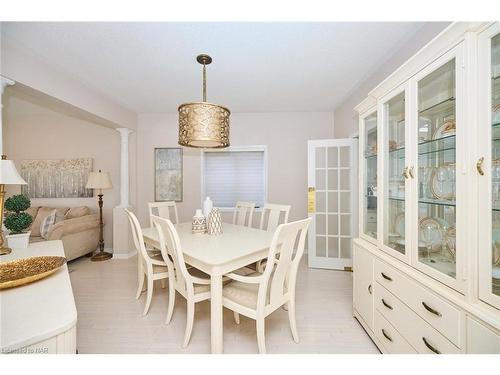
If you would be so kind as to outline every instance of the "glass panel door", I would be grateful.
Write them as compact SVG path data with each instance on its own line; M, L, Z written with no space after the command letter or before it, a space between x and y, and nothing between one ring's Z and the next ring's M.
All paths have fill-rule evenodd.
M308 180L309 187L314 194L314 210L309 210L309 214L313 219L309 233L309 266L316 268L342 269L352 266L352 239L356 236L357 232L355 217L357 210L356 200L357 196L357 140L353 139L336 139L332 140L325 140L309 141L308 160L309 175Z
M500 33L491 39L491 109L492 143L491 147L492 167L492 212L491 265L491 293L495 296L500 297Z
M384 193L383 197L384 201L384 236L383 241L386 246L394 250L401 255L406 255L405 210L405 179L407 178L406 159L406 146L405 142L406 134L405 101L405 90L383 104L384 150Z
M456 129L457 125L456 116L456 62L453 58L418 81L418 178L417 182L418 198L418 261L423 264L449 277L456 278L456 202L455 198L456 190Z
M480 74L478 82L479 92L479 113L478 150L476 167L478 174L479 187L478 198L478 235L479 265L478 274L480 299L500 309L500 23L496 23L479 35L478 44L478 69Z
M377 111L364 118L363 122L364 136L364 151L363 155L364 159L363 174L364 184L363 197L363 233L368 236L375 239L377 238L377 150Z

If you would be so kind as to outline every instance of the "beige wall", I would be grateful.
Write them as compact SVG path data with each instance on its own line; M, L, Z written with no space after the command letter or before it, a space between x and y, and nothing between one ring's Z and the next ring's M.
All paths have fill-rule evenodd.
M291 220L307 217L307 140L313 139L332 138L334 133L333 113L295 112L297 113L255 113L251 114L237 113L231 115L231 142L232 146L247 145L267 145L268 155L268 202L293 205L290 215ZM154 200L154 161L153 148L158 147L177 147L177 114L141 114L138 119L138 171L137 210L139 218L144 225L148 222L147 203ZM201 166L200 151L196 149L183 148L184 189L182 202L178 204L180 221L190 221L196 208L201 208ZM229 215L225 214L226 221Z
M390 56L381 68L369 75L357 89L353 91L343 103L335 109L335 138L345 138L349 137L358 130L358 123L357 114L354 109L355 106L365 99L369 92L380 83L408 59L450 24L449 22L428 22L419 30L411 40L398 48L394 55Z
M93 158L94 171L99 169L110 172L113 184L113 189L104 191L104 216L105 226L104 235L106 248L112 248L112 208L119 203L120 155L120 135L116 130L89 122L54 109L52 105L46 105L43 99L33 97L17 92L12 88L8 88L3 96L4 112L4 149L9 159L13 159L18 166L21 159L50 159L88 157ZM49 199L32 199L32 205L63 206L73 206L86 205L97 211L97 197L93 198ZM20 192L20 187L11 186L7 191L7 196ZM135 156L135 135L131 137L131 155ZM132 191L131 197L135 198L135 180L132 179L131 187ZM133 175L135 175L135 157L130 162Z

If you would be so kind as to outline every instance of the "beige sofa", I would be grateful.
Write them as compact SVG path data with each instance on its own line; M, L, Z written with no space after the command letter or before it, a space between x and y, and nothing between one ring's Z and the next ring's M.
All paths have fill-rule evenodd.
M87 254L91 253L96 250L99 239L99 216L92 213L90 209L85 206L71 208L67 207L31 207L26 211L32 216L33 220L30 230L30 242L38 242L48 240L62 240L66 258L69 261ZM42 238L40 234L40 226L44 218L50 214L55 208L57 211L57 217L56 222L49 231L46 239Z

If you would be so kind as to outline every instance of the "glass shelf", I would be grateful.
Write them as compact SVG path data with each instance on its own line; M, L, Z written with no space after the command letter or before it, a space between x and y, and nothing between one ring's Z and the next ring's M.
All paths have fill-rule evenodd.
M496 122L492 124L492 134L491 134L493 143L494 142L496 142L500 141L500 122Z
M377 154L365 154L365 159L376 158L377 156Z
M456 201L452 200L443 200L426 198L424 199L419 199L418 202L420 204L434 205L445 206L449 206L453 207L456 206Z
M447 136L438 139L426 141L419 143L418 148L418 155L425 155L434 153L443 152L449 150L455 150L456 146L456 138L455 134Z
M389 196L388 199L392 201L405 201L405 198L403 197L397 197Z
M404 151L405 150L405 146L401 146L403 147L394 148L396 149L389 150L389 153L397 153L401 151Z
M428 198L424 199L419 199L418 202L420 204L435 205L444 206L455 207L457 203L453 200L447 200L431 199ZM394 201L403 201L406 199L403 197L397 197L389 196L389 200ZM498 207L499 211L500 209L500 204Z
M435 115L454 111L455 105L455 97L451 97L444 100L426 108L419 111L419 115L422 116L426 116L430 117Z

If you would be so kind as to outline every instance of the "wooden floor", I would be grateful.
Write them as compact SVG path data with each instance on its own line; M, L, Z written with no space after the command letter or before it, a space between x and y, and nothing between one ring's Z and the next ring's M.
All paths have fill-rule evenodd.
M178 295L172 322L168 325L164 324L169 289L161 289L159 282L156 286L149 314L142 316L145 300L145 294L138 300L134 299L137 285L137 257L127 260L114 260L98 263L91 262L87 257L70 262L70 274L78 312L77 345L79 353L210 353L210 303L205 301L196 305L195 320L191 342L185 350L181 347L186 321L186 301ZM297 324L300 337L299 345L293 342L289 328L287 311L279 309L266 319L266 341L268 353L379 353L376 347L360 325L352 316L352 273L336 271L308 269L305 257L298 272L297 293ZM224 309L224 353L257 353L255 321L242 316L240 325L234 324L231 311Z

